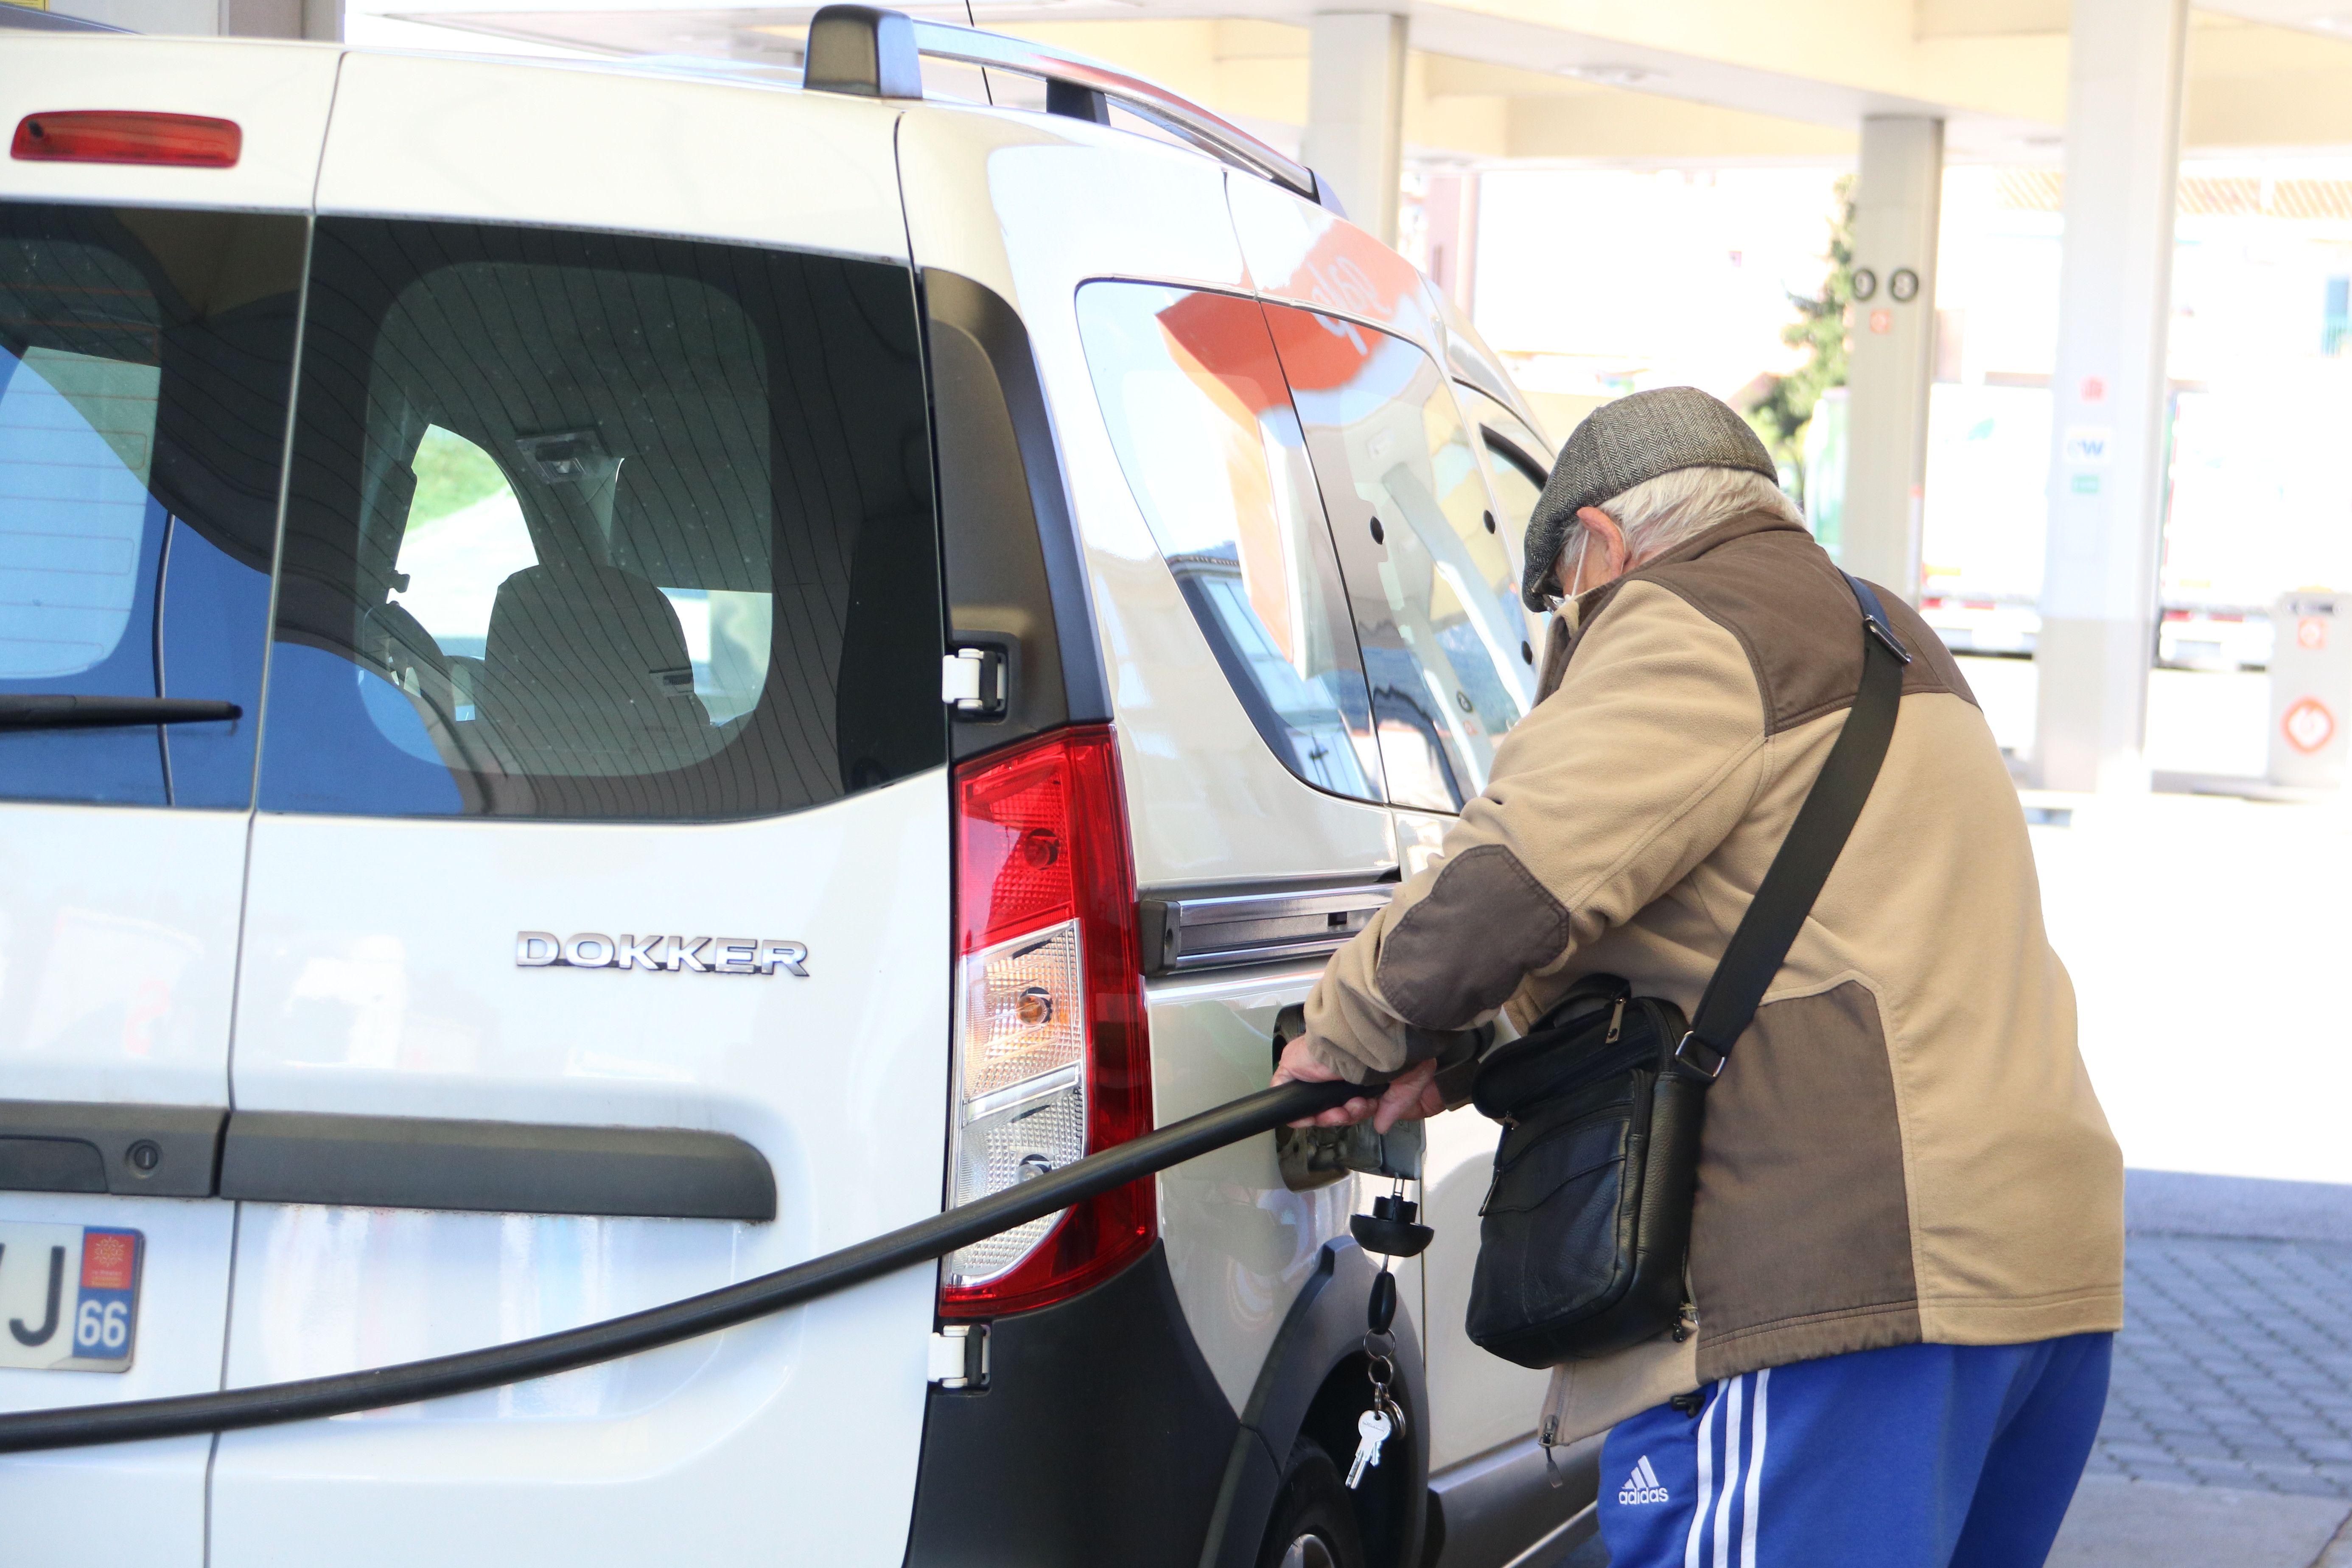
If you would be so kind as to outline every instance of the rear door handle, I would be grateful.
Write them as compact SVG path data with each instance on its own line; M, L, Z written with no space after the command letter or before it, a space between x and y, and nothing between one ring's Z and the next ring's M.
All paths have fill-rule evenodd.
M86 1102L0 1100L0 1190L229 1199L371 1207L771 1221L778 1206L772 1169L758 1149L732 1134L700 1130L589 1126Z
M225 1110L212 1107L9 1100L0 1101L0 1188L28 1191L199 1197L213 1195Z

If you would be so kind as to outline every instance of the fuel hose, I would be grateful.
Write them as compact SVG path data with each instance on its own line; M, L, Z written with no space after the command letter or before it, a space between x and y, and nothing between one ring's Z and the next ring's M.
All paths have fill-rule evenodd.
M1260 1091L1091 1155L1029 1181L841 1250L678 1301L581 1327L480 1350L341 1374L196 1394L0 1415L0 1454L83 1447L273 1426L456 1395L574 1370L738 1325L938 1258L1191 1159L1331 1108L1364 1091L1352 1084L1291 1082Z

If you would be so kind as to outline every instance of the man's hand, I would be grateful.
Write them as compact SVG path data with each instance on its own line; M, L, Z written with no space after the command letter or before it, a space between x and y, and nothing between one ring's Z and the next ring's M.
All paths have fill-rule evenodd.
M1410 1068L1378 1094L1354 1098L1315 1117L1293 1122L1294 1127L1352 1125L1371 1117L1377 1131L1385 1135L1399 1121L1424 1119L1444 1110L1442 1097L1433 1083L1437 1069L1434 1061L1425 1061ZM1272 1082L1277 1086L1286 1081L1329 1082L1340 1076L1312 1055L1303 1036L1286 1044Z

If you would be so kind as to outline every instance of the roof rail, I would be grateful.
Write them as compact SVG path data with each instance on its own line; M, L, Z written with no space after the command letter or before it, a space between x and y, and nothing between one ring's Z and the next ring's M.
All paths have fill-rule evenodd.
M901 12L857 4L831 4L816 11L810 24L803 74L804 89L872 97L921 99L920 57L927 56L1045 79L1048 111L1108 124L1108 102L1113 101L1223 161L1337 212L1342 211L1334 193L1314 172L1205 109L1166 89L1083 56L1018 38L911 17Z

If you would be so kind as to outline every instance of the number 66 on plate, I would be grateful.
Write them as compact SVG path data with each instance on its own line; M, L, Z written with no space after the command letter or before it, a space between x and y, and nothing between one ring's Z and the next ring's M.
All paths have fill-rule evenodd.
M0 1368L121 1373L131 1365L144 1237L138 1231L121 1228L0 1222Z

